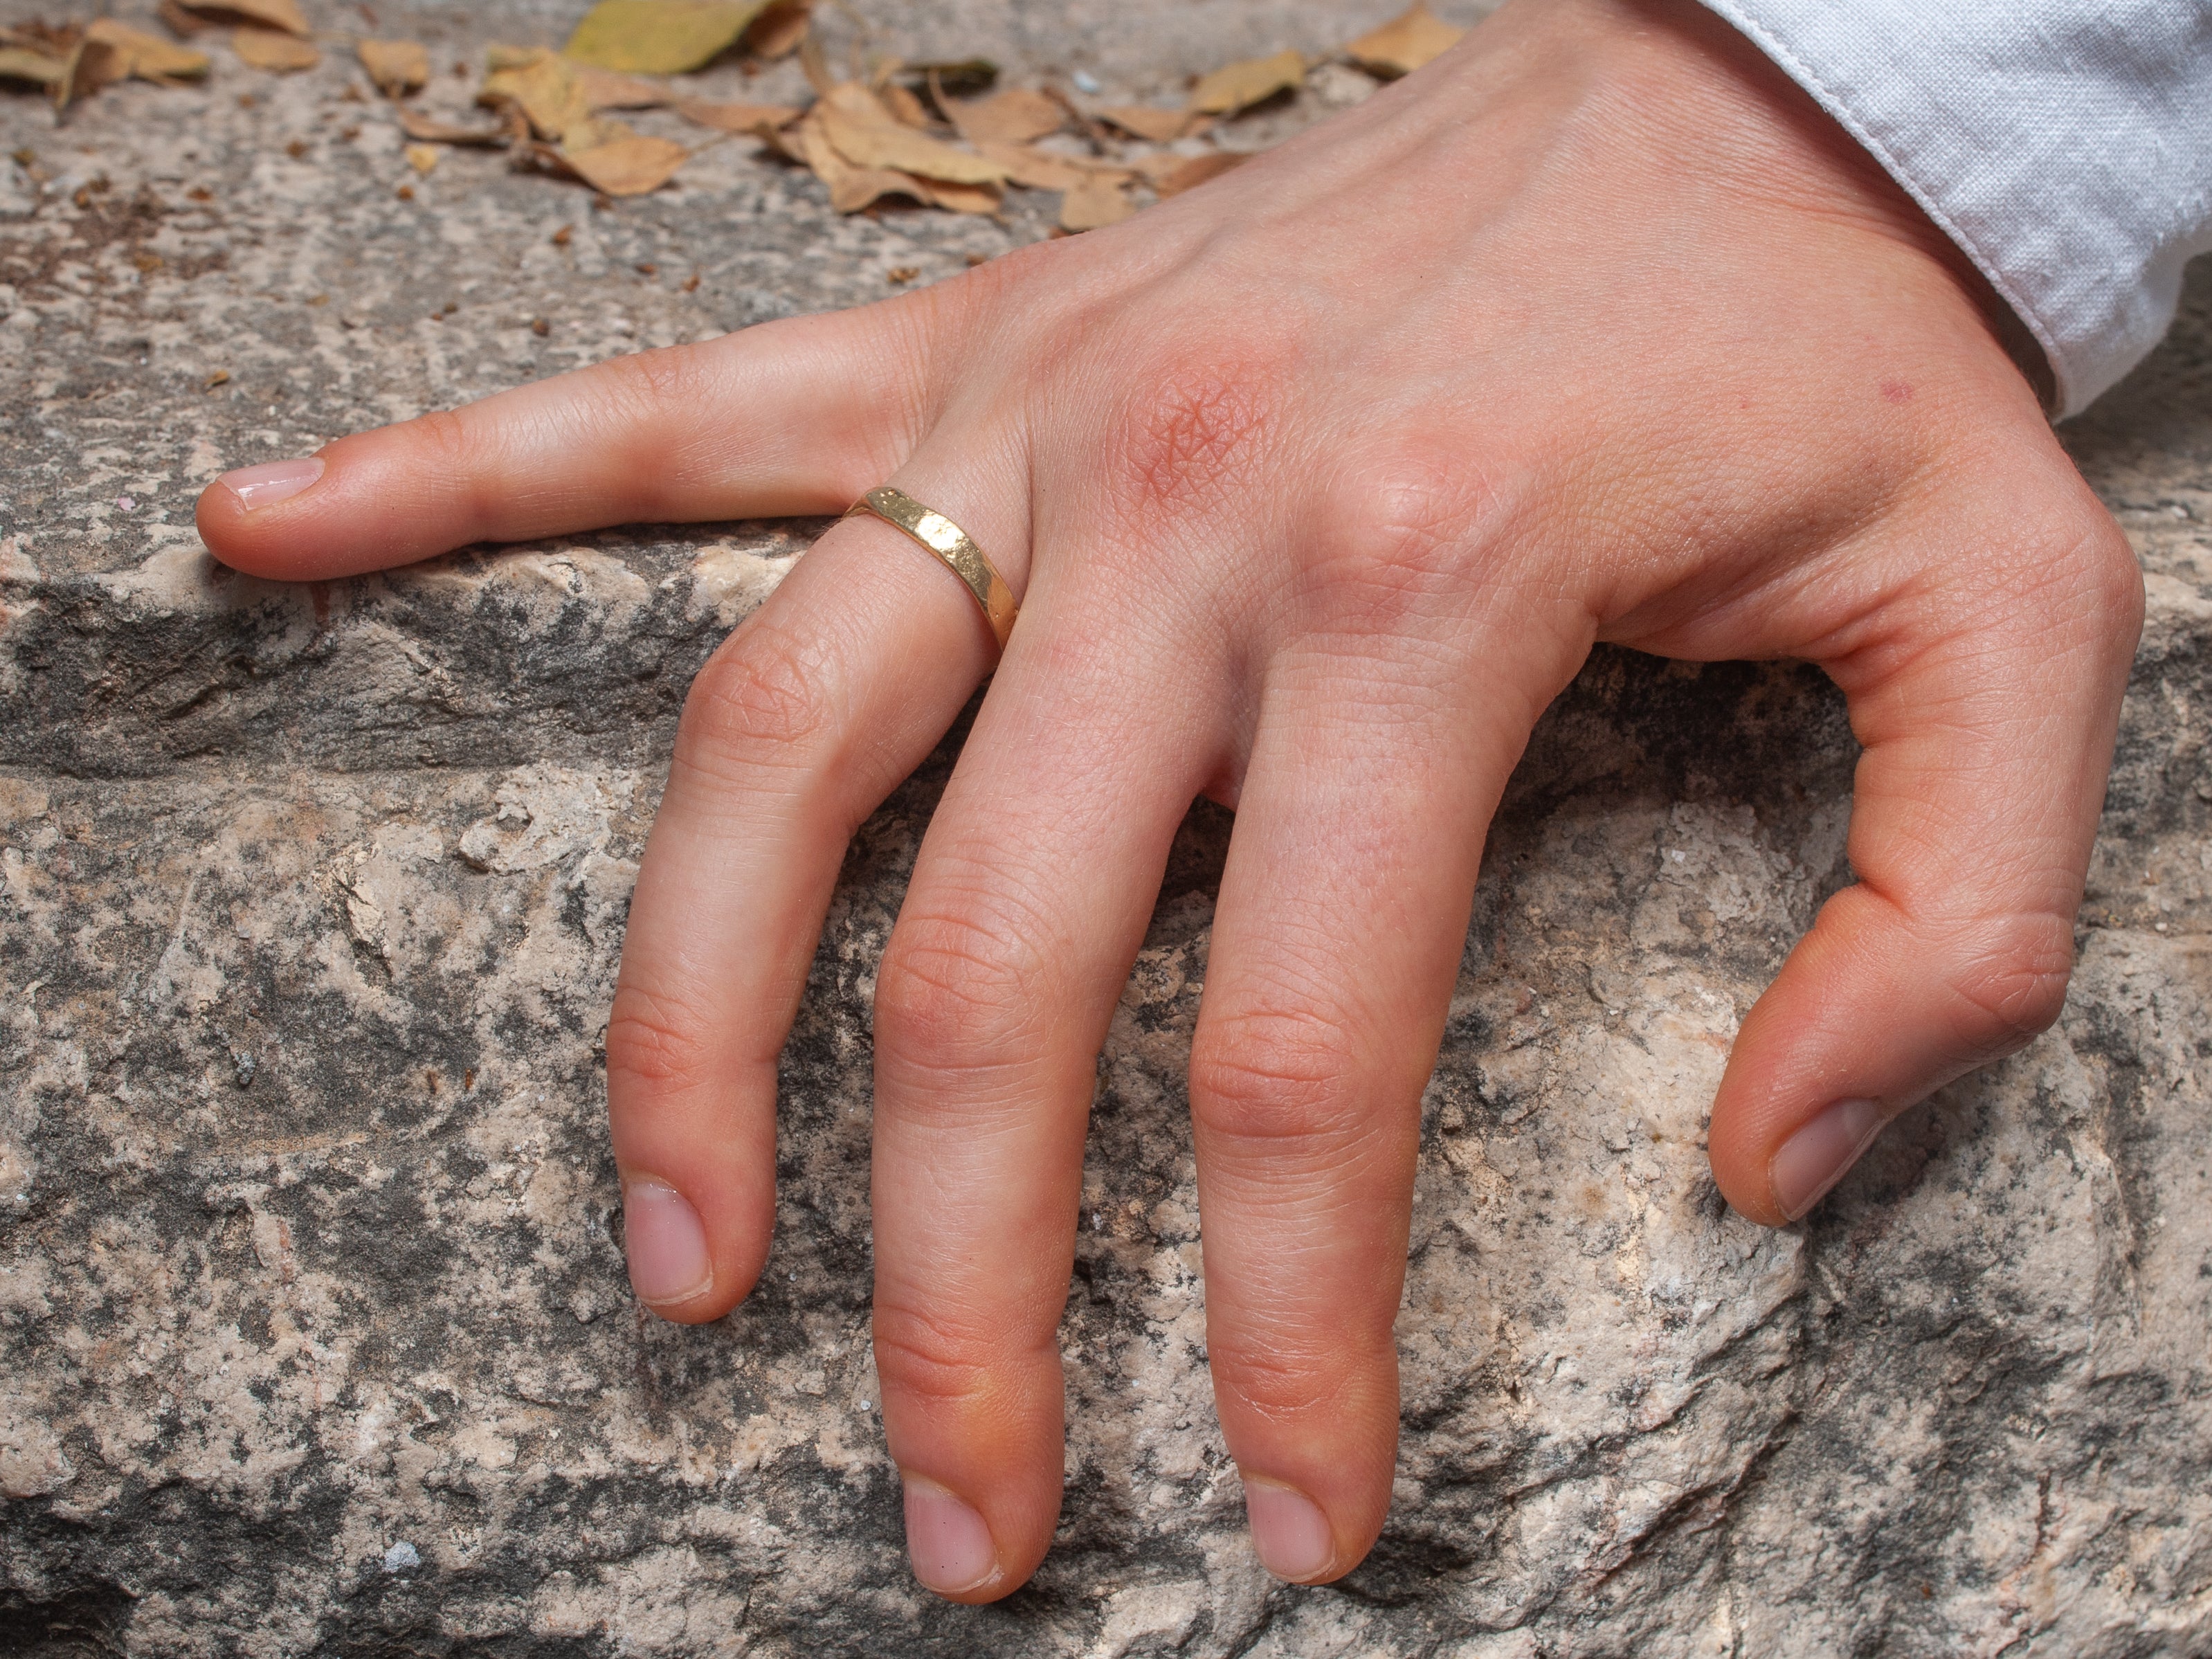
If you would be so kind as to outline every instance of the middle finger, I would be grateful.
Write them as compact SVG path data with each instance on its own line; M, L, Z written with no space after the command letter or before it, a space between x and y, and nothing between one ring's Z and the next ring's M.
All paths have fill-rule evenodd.
M1132 616L1079 574L1034 592L926 841L879 974L876 998L875 1339L885 1432L905 1485L909 1546L917 1577L936 1592L965 1601L994 1601L1026 1580L1049 1544L1059 1508L1062 1462L1062 1387L1056 1335L1069 1285L1085 1120L1100 1044L1150 917L1174 832L1207 772L1215 697L1158 695L1168 683L1188 680L1192 653L1152 618ZM1066 559L1055 568L1082 574L1098 562Z

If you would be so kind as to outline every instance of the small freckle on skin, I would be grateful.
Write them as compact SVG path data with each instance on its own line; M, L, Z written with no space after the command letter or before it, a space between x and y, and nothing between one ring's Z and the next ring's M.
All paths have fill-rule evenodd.
M1912 387L1904 380L1893 378L1881 381L1880 389L1882 396L1888 402L1899 404L1910 402L1914 395Z

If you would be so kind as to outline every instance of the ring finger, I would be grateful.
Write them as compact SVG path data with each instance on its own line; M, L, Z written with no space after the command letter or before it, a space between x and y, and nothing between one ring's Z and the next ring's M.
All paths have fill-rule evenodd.
M777 1059L796 1008L846 846L857 825L936 744L992 662L996 641L956 575L888 524L857 517L833 527L697 677L685 706L669 779L635 892L606 1042L611 1128L623 1182L630 1273L640 1297L663 1316L690 1323L720 1317L750 1291L769 1250L773 1224ZM951 476L940 488L966 493Z

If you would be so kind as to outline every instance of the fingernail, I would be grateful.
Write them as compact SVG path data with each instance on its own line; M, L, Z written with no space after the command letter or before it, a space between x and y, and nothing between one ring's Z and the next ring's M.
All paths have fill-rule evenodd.
M934 1593L951 1595L971 1591L997 1576L994 1548L987 1524L978 1512L945 1488L915 1477L904 1476L904 1515L911 1564L916 1579Z
M625 1238L631 1282L640 1298L649 1305L685 1302L711 1286L713 1275L703 1226L694 1207L674 1188L659 1181L641 1180L624 1184L623 1192Z
M1247 1480L1245 1489L1249 1524L1254 1547L1263 1565L1276 1577L1298 1583L1320 1577L1331 1565L1334 1549L1328 1520L1319 1507L1302 1493L1285 1486Z
M249 512L270 507L295 496L319 480L325 469L322 459L311 457L269 463L228 471L218 480L236 495L243 507Z
M1885 1121L1879 1103L1870 1099L1851 1098L1835 1102L1791 1134L1774 1154L1770 1168L1771 1186L1777 1204L1790 1221L1802 1218L1843 1177L1878 1134Z

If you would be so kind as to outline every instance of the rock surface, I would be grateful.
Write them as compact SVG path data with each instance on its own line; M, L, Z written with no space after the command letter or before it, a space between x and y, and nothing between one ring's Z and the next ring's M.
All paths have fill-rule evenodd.
M354 72L337 54L307 76L111 89L58 130L31 100L0 101L0 224L4 505L0 538L0 1653L889 1655L2193 1655L2212 1650L2212 1188L2207 1174L2212 856L2212 283L2156 359L2065 435L2142 551L2151 602L2063 1020L2041 1041L1910 1115L1807 1226L1765 1233L1727 1213L1705 1174L1701 1125L1734 1026L1824 896L1839 884L1853 747L1836 696L1811 672L1599 655L1545 720L1497 824L1425 1132L1401 1336L1406 1419L1397 1505L1372 1559L1334 1589L1282 1588L1254 1563L1208 1400L1192 1166L1181 1084L1228 820L1194 811L1104 1056L1066 1337L1070 1424L1060 1538L1033 1585L991 1609L943 1606L910 1584L866 1349L869 994L873 966L958 737L866 826L848 861L787 1062L777 1252L759 1295L711 1328L641 1318L623 1273L599 1047L629 887L690 673L803 549L811 526L743 525L581 537L300 590L223 575L198 549L190 503L214 471L636 346L880 295L894 266L933 278L1042 230L920 212L839 221L809 180L727 144L695 160L674 191L598 213L582 191L458 152L414 187L384 112L337 100ZM1390 6L939 3L904 11L891 50L1085 70L1133 97L1252 49L1327 46ZM577 8L546 3L383 12L446 57L557 34Z

